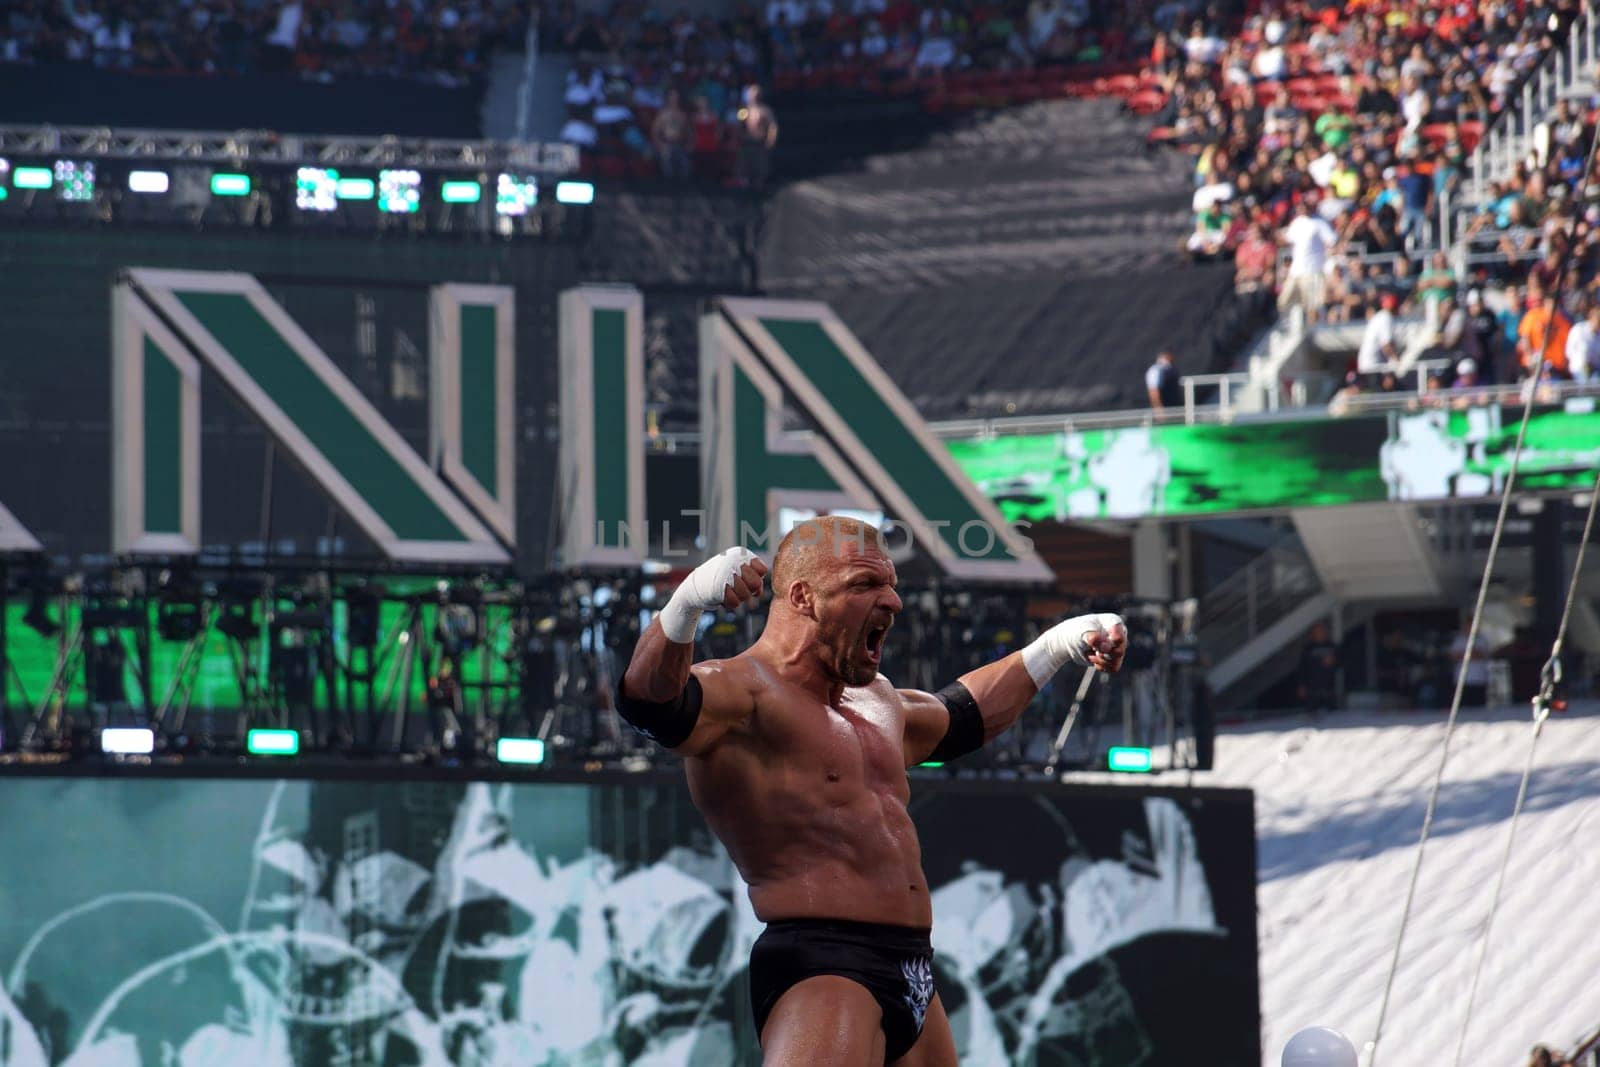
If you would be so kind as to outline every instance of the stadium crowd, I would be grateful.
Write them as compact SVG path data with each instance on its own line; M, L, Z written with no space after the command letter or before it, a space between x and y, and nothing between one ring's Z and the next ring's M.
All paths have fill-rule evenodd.
M1481 132L1544 54L1565 36L1579 9L1575 0L1488 0L1482 4L1429 0L1417 5L1295 3L1254 13L1231 37L1203 17L1155 41L1151 62L1164 94L1153 139L1195 155L1194 227L1185 248L1196 259L1232 258L1240 297L1285 311L1299 305L1311 321L1368 323L1345 394L1400 384L1387 370L1405 354L1395 323L1421 315L1430 386L1443 387L1511 382L1528 373L1543 351L1552 377L1587 378L1600 371L1600 290L1600 206L1579 207L1600 192L1600 175L1583 171L1592 122L1565 101L1536 130L1537 150L1465 225L1466 257L1459 263L1437 251L1440 204L1462 204L1464 167Z
M526 11L517 5L484 0L188 0L178 4L141 0L15 0L0 18L0 63L68 62L143 73L229 74L286 71L317 78L353 75L379 75L417 78L446 85L460 85L482 74L495 48L521 48L526 32Z
M1126 58L1147 49L1156 32L1154 3L1117 4L1102 0L798 0L736 1L724 17L669 11L634 0L617 0L608 12L580 11L571 0L546 0L540 19L541 50L567 52L577 61L568 85L567 139L588 149L601 173L714 177L731 171L740 183L758 184L764 155L752 147L775 136L775 124L763 120L748 98L750 85L774 85L781 89L845 88L891 94L935 89L949 76L969 76L981 72L1021 72Z

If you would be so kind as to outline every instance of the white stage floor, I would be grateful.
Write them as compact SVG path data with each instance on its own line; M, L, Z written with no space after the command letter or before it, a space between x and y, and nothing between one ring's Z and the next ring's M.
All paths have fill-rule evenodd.
M1382 1067L1453 1063L1460 1027L1470 1026L1462 1063L1476 1067L1520 1067L1540 1041L1568 1050L1580 1035L1600 1025L1600 704L1589 703L1550 719L1539 742L1534 772L1470 1025L1464 1017L1466 998L1532 729L1528 707L1463 714L1456 730L1377 1062ZM1345 713L1328 716L1318 727L1294 718L1224 729L1217 740L1216 772L1194 775L1194 784L1243 785L1256 789L1264 1063L1277 1067L1284 1042L1303 1026L1339 1028L1361 1049L1373 1036L1429 790L1438 765L1445 718L1443 712L1385 714Z

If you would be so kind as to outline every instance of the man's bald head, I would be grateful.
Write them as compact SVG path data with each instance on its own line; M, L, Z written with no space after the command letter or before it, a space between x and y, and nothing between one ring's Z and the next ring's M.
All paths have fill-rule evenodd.
M786 599L790 586L798 580L814 585L829 569L839 566L856 556L887 557L880 530L858 519L843 516L825 515L799 523L784 536L775 552L771 579L774 598L779 601Z

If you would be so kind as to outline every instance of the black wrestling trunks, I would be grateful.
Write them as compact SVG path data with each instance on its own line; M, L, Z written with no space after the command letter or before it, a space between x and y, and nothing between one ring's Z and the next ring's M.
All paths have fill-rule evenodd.
M781 996L794 985L815 976L834 975L849 979L868 989L882 1009L882 1027L885 1037L886 1062L902 1057L915 1043L922 1030L925 1013L935 992L930 935L927 929L841 920L793 919L772 922L754 944L749 965L751 996L758 1037Z

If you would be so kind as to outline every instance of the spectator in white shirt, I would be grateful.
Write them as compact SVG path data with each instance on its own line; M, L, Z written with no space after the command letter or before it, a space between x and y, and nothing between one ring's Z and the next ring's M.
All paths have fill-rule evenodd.
M1402 78L1403 97L1400 103L1407 130L1416 131L1425 122L1432 108L1431 98L1416 78Z
M1251 63L1251 73L1257 81L1282 81L1287 74L1287 57L1284 49L1277 45L1269 45L1259 49Z
M1156 411L1174 409L1183 406L1183 390L1174 365L1174 357L1171 350L1162 350L1153 364L1147 369L1145 380L1147 395L1151 408Z
M1184 42L1185 55L1190 61L1207 65L1214 64L1221 56L1227 47L1222 40L1207 32L1201 22L1196 21L1192 24L1189 37Z
M1385 292L1380 296L1380 308L1371 315L1366 324L1357 357L1357 371L1363 378L1363 384L1370 388L1388 384L1382 380L1389 374L1389 366L1398 361L1400 355L1395 340L1395 309L1399 304L1398 296L1392 292Z
M581 61L566 74L565 102L571 107L582 107L591 106L604 100L604 76L598 68L587 62Z
M1566 355L1568 370L1574 380L1580 382L1588 382L1600 369L1600 302L1590 302L1582 319L1575 323L1569 331L1566 346Z
M1322 300L1322 284L1326 260L1338 237L1329 223L1314 213L1309 199L1302 199L1296 208L1295 217L1283 231L1282 240L1291 250L1290 264L1279 298L1279 310L1286 310L1298 303L1306 308L1308 317L1315 318L1320 311Z

